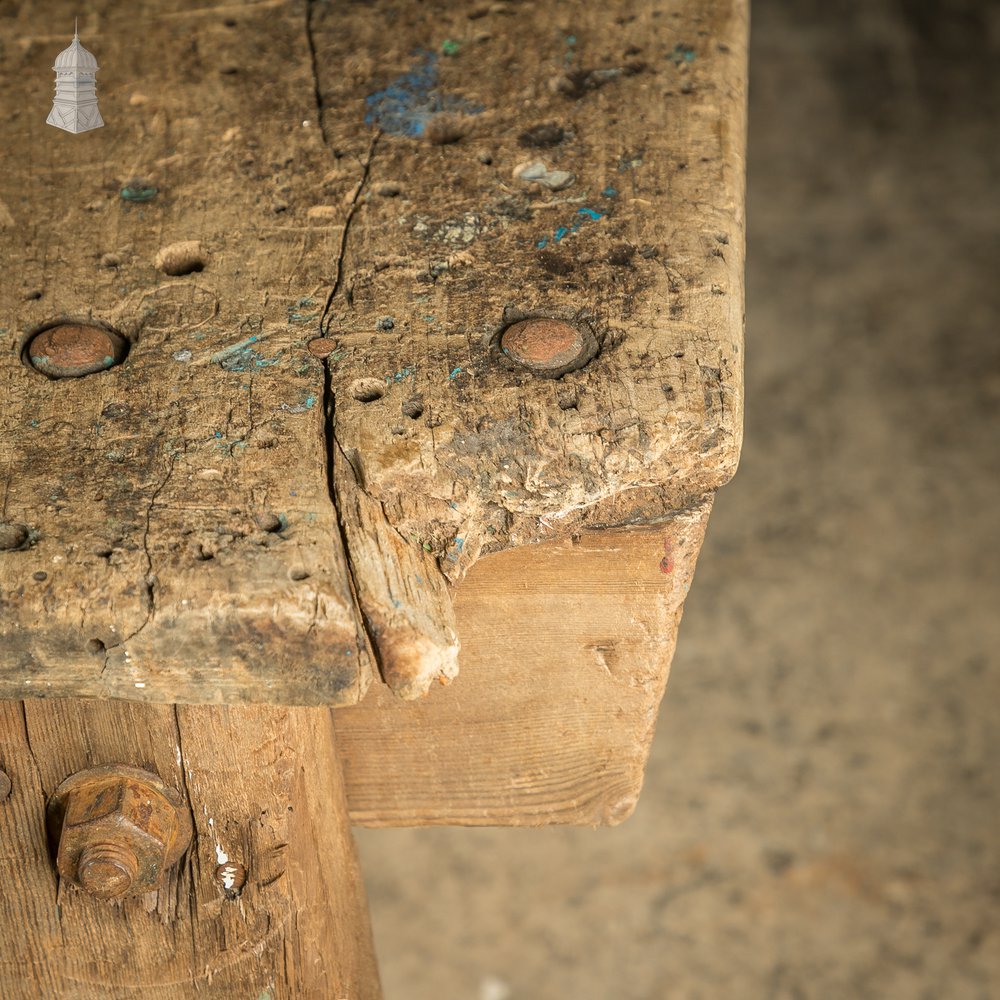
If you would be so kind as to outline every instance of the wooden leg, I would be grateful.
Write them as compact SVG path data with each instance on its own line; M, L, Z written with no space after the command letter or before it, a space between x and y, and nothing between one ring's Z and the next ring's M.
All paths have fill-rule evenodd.
M0 810L0 992L8 1000L43 997L100 1000L154 995L165 1000L212 996L272 1000L288 998L375 1000L381 996L363 885L351 835L330 710L320 708L177 706L71 700L0 702L0 765L13 786ZM115 902L101 901L57 877L45 831L45 803L59 783L71 773L104 764L125 764L153 771L185 796L193 817L196 839L159 891Z

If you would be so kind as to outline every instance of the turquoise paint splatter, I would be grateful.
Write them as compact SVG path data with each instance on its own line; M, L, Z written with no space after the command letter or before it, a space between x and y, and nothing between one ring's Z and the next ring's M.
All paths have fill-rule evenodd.
M696 57L695 51L691 45L683 43L678 43L667 57L676 65L684 63L689 63L694 61Z
M130 202L146 202L152 200L158 192L158 188L154 186L138 182L133 181L120 190L120 198L125 201Z
M612 198L617 197L618 191L612 186L608 186L601 192L604 197Z
M313 408L317 402L317 398L313 395L307 395L305 399L300 403L295 405L289 405L283 402L279 408L290 413L303 413Z
M442 94L438 90L438 54L424 49L415 53L415 62L412 69L394 79L387 87L366 97L367 110L364 120L366 124L379 126L388 133L412 137L422 136L430 119L443 112L470 114L482 113L483 108L457 95Z
M604 217L602 213L590 208L583 207L577 210L577 214L580 218L575 219L570 226L560 226L554 231L551 241L557 243L561 242L564 238L578 232L583 222L589 220L596 221ZM544 249L550 241L550 237L544 237L535 244L538 249Z
M243 340L211 355L210 361L217 364L226 371L237 372L244 372L269 367L279 363L281 352L269 359L263 358L259 352L250 346L257 343L259 339L257 335L252 335Z
M415 378L416 372L416 368L405 367L391 376L386 376L385 380L387 384L400 383L411 377Z
M450 373L448 377L450 381L451 380L455 379L463 370L461 366L454 368Z
M311 298L308 297L299 299L295 305L291 305L287 307L288 321L291 324L304 324L315 320L320 316L320 312L304 313L298 311L304 307L316 306L316 303Z

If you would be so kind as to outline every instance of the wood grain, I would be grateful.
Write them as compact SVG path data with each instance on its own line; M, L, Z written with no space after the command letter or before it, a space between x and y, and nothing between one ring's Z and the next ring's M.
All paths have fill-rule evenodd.
M457 681L426 699L405 704L378 687L360 705L336 710L338 736L352 821L369 826L444 824L484 825L617 824L631 814L638 800L659 704L666 684L684 599L689 588L711 505L707 501L658 525L598 531L487 556L473 567L458 590L456 617L462 648L462 673Z
M57 700L0 703L0 765L12 779L13 793L0 807L0 938L7 944L0 954L0 983L10 1000L44 997L90 1000L158 995L171 1000L210 996L264 998L376 998L380 995L363 886L351 838L330 711L325 709L196 706L175 708L127 703ZM43 815L47 798L63 778L86 767L123 762L152 770L187 797L197 831L194 843L162 891L117 903L101 902L58 880L46 841ZM248 876L241 895L230 899L215 875L222 858L245 866Z
M746 5L740 0L485 5L265 3L205 7L188 0L90 3L79 30L101 64L97 90L106 127L77 137L44 125L53 56L69 38L41 32L73 20L68 0L6 6L0 83L10 112L0 119L0 256L13 264L0 269L0 521L28 529L27 545L0 553L0 695L114 698L154 702L356 704L381 664L396 693L415 697L455 671L451 591L481 555L594 529L656 522L707 497L734 472L742 425L743 191ZM103 321L131 343L123 365L82 379L49 381L20 363L25 333L54 318ZM535 378L496 349L501 327L528 314L585 324L601 345L591 364L558 380ZM572 179L557 190L521 180L517 169L533 160ZM202 249L201 271L167 274L195 242ZM320 332L336 343L322 362L305 347ZM334 454L346 456L353 476L333 475ZM148 202L121 193L157 189ZM425 596L407 582L429 580Z
M303 13L289 5L235 5L239 30L226 26L226 13L183 2L123 4L100 0L80 15L81 38L99 56L98 93L106 127L77 137L46 125L36 110L50 98L52 58L69 39L39 32L73 24L73 5L52 0L0 17L6 57L0 69L5 112L0 123L0 198L12 219L0 239L0 425L0 521L28 526L32 542L21 551L0 551L0 696L79 696L167 702L354 702L372 675L327 481L322 365L304 349L326 279L337 267L344 218L314 222L272 209L272 198L293 177L323 178L332 160L316 129L301 126L315 111ZM125 364L100 374L52 382L22 364L20 352L26 333L42 323L64 318L99 321L119 331L131 344ZM201 269L173 277L161 270L164 249L184 240L201 244ZM132 201L128 192L156 190L148 201Z

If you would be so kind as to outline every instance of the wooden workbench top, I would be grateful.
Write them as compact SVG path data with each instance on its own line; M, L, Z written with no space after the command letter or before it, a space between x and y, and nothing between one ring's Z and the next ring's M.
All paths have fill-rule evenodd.
M483 554L602 528L658 522L712 494L736 469L742 420L743 186L746 12L738 0L623 3L349 4L267 2L211 8L183 2L89 3L79 37L98 59L97 92L106 127L75 136L46 125L54 55L69 43L74 6L55 0L2 15L0 150L0 697L75 696L174 702L261 701L342 705L357 702L378 674L406 698L454 676L459 661L451 592ZM126 339L126 360L98 374L53 380L30 367L31 333L57 321L99 323ZM543 377L501 349L507 327L531 316L567 322L588 342L588 362L558 378Z

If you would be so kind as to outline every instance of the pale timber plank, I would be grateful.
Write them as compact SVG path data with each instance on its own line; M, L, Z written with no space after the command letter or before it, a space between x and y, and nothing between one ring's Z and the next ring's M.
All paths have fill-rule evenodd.
M338 736L352 821L371 826L442 824L488 825L617 824L631 814L638 799L658 708L667 679L684 599L689 589L710 508L708 501L657 525L599 531L486 556L473 567L457 591L456 612L463 662L459 681L425 699L407 704L374 687L361 705L336 710Z

